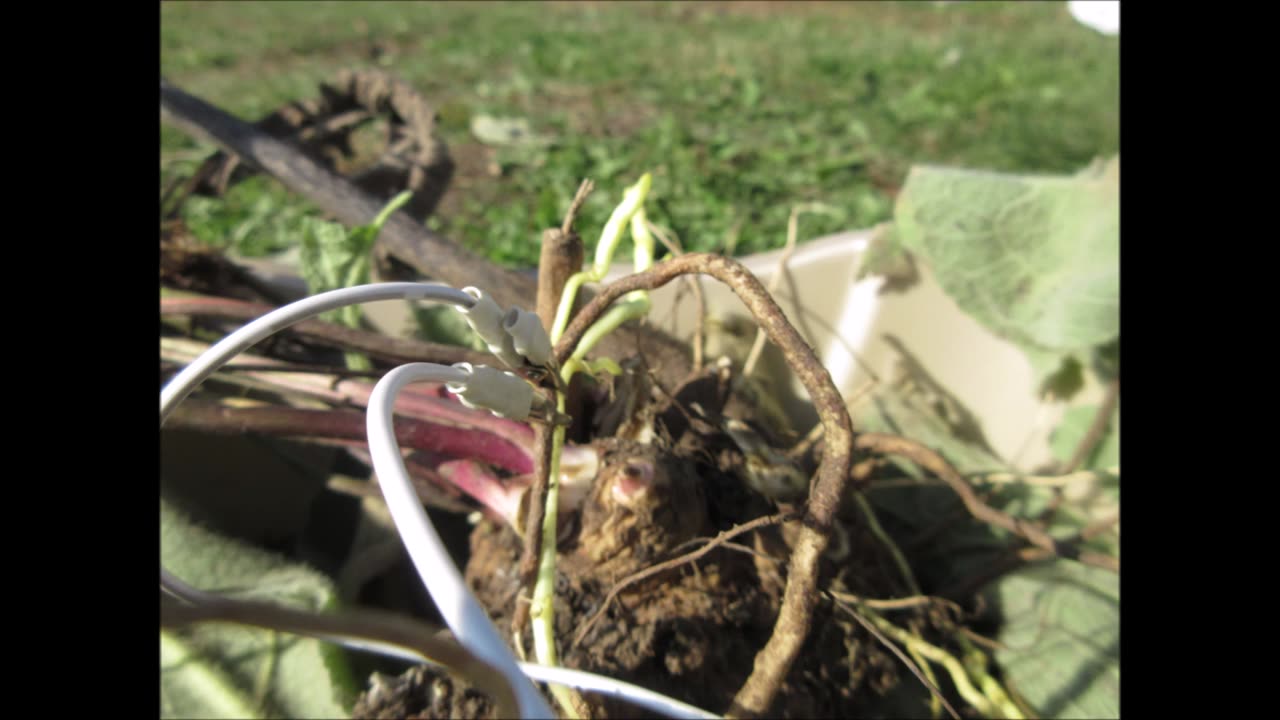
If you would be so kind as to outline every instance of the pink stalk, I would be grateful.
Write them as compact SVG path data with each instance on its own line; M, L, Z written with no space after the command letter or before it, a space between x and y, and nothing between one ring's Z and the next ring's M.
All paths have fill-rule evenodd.
M488 432L507 438L513 443L526 447L532 464L533 431L526 424L496 416L486 411L467 408L458 401L441 397L444 392L443 385L424 383L406 387L398 396L395 408L397 414ZM340 380L335 387L347 400L363 407L367 406L374 384L357 380Z
M501 437L485 432L422 421L410 424L398 419L395 424L397 439L404 446L433 450L452 456L479 459L515 473L531 473L533 469L533 460L527 451Z
M443 398L444 388L438 384L422 383L406 387L398 396L395 408L396 415L425 421L437 428L451 428L457 431L476 431L477 438L470 441L450 440L485 451L490 448L502 448L498 455L502 460L496 464L516 472L533 472L533 431L526 424L496 416L486 411L467 408L456 400ZM247 371L241 375L283 390L290 390L335 403L349 403L366 408L374 383L314 373ZM162 356L179 363L190 363L207 345L177 338L161 338ZM243 362L288 367L287 363L260 356L244 354L240 358ZM474 456L490 461L490 455L481 454Z
M524 490L522 486L506 486L485 467L471 460L456 460L439 464L437 470L442 477L481 503L513 527L517 527L519 507Z
M190 402L174 412L170 427L195 429L210 432L252 432L284 436L315 436L356 440L363 440L367 435L366 419L362 413L352 410L322 410L274 406L238 408L199 402ZM518 446L496 435L415 418L397 418L394 425L398 442L405 448L430 450L452 458L468 458L477 459L515 473L531 473L534 466L529 454Z

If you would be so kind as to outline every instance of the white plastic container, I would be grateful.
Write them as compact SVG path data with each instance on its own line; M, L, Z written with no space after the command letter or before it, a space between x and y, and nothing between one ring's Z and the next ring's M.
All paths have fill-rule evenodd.
M1047 439L1068 405L1039 399L1035 374L1025 355L1014 345L994 335L965 313L944 293L927 268L918 263L919 281L900 291L884 291L885 278L873 277L855 281L873 231L862 230L828 236L798 245L774 294L785 314L814 348L846 398L854 398L873 377L888 383L911 360L975 416L991 448L1014 469L1029 472L1053 460ZM705 276L702 285L708 313L708 335L727 330L738 335L737 350L744 356L756 333L748 311L727 286ZM678 280L653 293L650 322L683 340L693 339L697 305ZM766 286L778 271L781 249L740 259ZM814 415L800 400L783 401L801 431L812 425ZM786 372L777 349L768 346L757 372ZM1089 384L1072 398L1071 404L1098 404L1103 389ZM797 399L808 397L799 382L791 377L789 389ZM631 273L630 265L615 265L609 279ZM707 342L712 353L723 348L723 339Z

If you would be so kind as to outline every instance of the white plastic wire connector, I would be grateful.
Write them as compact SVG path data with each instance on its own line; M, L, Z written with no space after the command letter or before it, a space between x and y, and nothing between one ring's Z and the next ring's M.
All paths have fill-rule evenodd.
M473 286L462 288L462 291L474 299L474 305L469 308L458 308L475 332L487 343L500 343L501 339L505 334L503 327L503 312L496 302L485 292Z
M512 340L515 350L534 365L545 366L550 362L552 350L550 339L537 314L513 307L506 314L503 325L504 330Z
M510 367L517 368L523 366L523 355L516 350L513 337L504 329L505 313L487 293L475 287L466 287L462 291L474 299L474 304L471 308L457 307L474 331L487 346L490 351Z
M467 375L465 380L447 383L446 389L458 397L464 405L470 408L488 410L497 415L515 420L523 420L529 417L532 409L535 395L533 387L528 382L512 373L482 365L476 366L463 362L451 366Z

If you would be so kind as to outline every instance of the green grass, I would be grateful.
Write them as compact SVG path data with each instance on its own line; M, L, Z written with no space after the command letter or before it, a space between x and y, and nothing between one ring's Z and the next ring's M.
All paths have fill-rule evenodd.
M443 137L460 167L432 226L504 264L535 265L540 229L557 223L582 176L598 183L579 224L590 247L624 187L646 170L655 172L648 215L678 233L687 249L751 252L781 246L790 207L814 200L841 208L844 217L809 216L800 224L803 238L888 220L896 189L913 163L935 163L1020 172L1073 172L1097 156L1118 152L1119 43L1073 22L1064 3L892 3L766 4L520 3L167 3L162 6L162 71L172 82L244 118L256 119L285 102L316 95L316 84L341 68L383 66L414 85L440 111ZM222 238L251 216L259 224L242 241L257 250L289 243L289 219L306 207L260 181L221 208L205 205L190 226L205 239ZM518 152L483 147L469 132L470 117L479 114L527 118L537 133L554 139L546 149ZM167 127L161 134L163 175L189 172L203 147ZM283 219L264 218L272 205Z

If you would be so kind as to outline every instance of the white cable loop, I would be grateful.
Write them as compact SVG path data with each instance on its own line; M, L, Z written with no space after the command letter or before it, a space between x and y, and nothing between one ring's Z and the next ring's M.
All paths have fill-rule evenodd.
M671 717L713 718L717 716L643 688L609 678L580 671L516 662L485 612L468 590L410 485L394 434L392 418L395 396L404 385L420 380L440 382L462 388L476 370L421 363L394 369L376 385L369 402L367 419L371 456L392 516L425 584L457 638L473 652L503 671L516 693L523 717L555 717L550 707L524 675L535 679L603 692ZM380 283L330 291L288 304L242 327L209 349L173 378L161 391L161 424L198 385L240 353L282 329L325 312L350 305L383 300L433 300L454 305L466 314L487 296L479 290L461 291L442 285L422 283ZM507 333L502 312L494 305L477 314L490 320L485 327L514 354L515 336L520 336L525 355L541 356L536 335L526 336L524 329ZM161 589L189 603L209 602L219 597L189 585L161 567ZM416 653L361 639L332 637L338 643L404 658L429 660ZM515 380L532 394L532 387L522 380L502 371L484 368ZM518 327L522 311L513 308Z
M306 298L277 309L240 328L209 349L174 377L161 391L161 425L179 403L187 397L198 385L235 356L275 333L297 323L328 311L356 304L385 300L433 300L469 309L477 300L471 295L447 286L425 283L391 282L363 285L326 292Z
M393 412L395 398L403 387L414 382L462 383L468 374L457 368L425 363L413 363L393 369L377 383L369 398L367 414L367 432L371 458L389 511L419 574L446 622L460 643L504 674L514 689L524 717L555 717L549 706L534 686L521 674L514 657L483 608L470 592L425 511L410 480L394 433Z

